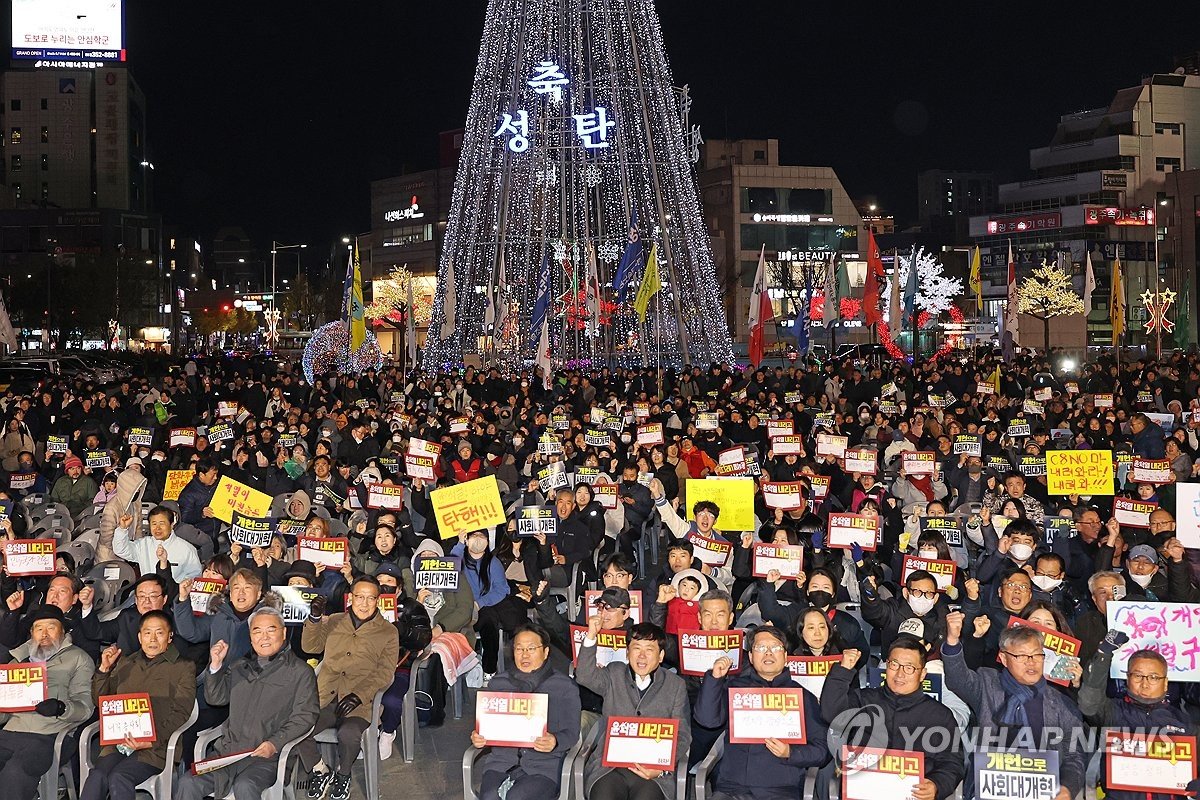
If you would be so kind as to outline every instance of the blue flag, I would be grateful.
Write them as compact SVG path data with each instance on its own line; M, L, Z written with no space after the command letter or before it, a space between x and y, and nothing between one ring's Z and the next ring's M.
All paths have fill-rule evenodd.
M531 345L536 348L543 323L549 310L551 291L551 272L549 254L548 249L544 254L538 277L537 292L532 311L530 331Z
M614 275L613 287L616 293L618 303L625 302L631 278L638 273L645 262L644 248L640 239L640 235L637 225L637 212L635 207L631 215L628 244Z
M810 340L810 311L812 299L812 292L811 271L805 269L805 284L803 304L797 311L793 325L796 327L797 349L803 356L808 354Z
M913 244L912 252L904 295L904 309L911 316L913 329L916 330L916 322L918 313L915 305L918 285L917 254L916 244Z

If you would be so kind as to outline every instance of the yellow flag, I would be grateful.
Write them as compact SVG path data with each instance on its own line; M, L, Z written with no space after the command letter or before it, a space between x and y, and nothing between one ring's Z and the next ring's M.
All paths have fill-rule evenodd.
M363 296L360 261L357 238L354 245L352 269L352 282L350 290L350 352L356 352L363 344L365 340L365 308Z
M970 269L970 287L976 297L977 312L982 310L983 306L982 293L981 270L981 255L980 248L977 246L974 251L971 262Z
M1000 369L998 365L988 379L988 381L993 387L997 395L1000 391Z
M1119 343L1119 338L1125 329L1126 303L1119 255L1113 263L1110 296L1110 320L1112 327L1112 344L1116 347Z
M657 292L662 288L657 261L657 245L655 244L651 249L643 278L635 299L634 305L641 321L645 322L649 303Z

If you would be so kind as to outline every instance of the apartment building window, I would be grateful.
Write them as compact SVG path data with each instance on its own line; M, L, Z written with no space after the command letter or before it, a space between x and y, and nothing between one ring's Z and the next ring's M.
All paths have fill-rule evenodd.
M16 182L11 184L15 197L18 200L22 198L22 186L20 182Z
M12 155L10 161L10 170L15 172L16 171L20 171L22 167L22 160L20 155Z
M1156 160L1156 171L1165 172L1172 172L1180 170L1181 166L1181 158L1172 158L1158 157Z
M41 143L45 144L49 143L49 130L48 126L41 126L40 135L40 139Z
M47 183L43 183L41 186L41 198L43 202L48 201L49 187Z
M41 171L49 171L49 159L48 154L41 154Z
M15 112L21 110L21 99L12 99L10 102L10 110Z
M40 109L44 111L49 110L49 105L48 98L41 98L40 103Z
M22 140L22 129L19 127L12 127L9 140L11 144L20 144Z
M1181 123L1169 123L1159 122L1155 124L1155 133L1162 135L1181 135Z

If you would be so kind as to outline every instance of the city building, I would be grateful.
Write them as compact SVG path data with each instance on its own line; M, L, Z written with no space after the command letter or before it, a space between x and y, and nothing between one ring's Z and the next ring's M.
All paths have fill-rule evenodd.
M860 260L860 233L865 232L863 219L832 167L781 165L779 158L779 139L757 140L707 140L703 146L698 179L703 214L712 242L718 279L733 340L742 346L748 341L747 310L760 253L764 245L777 320L784 321L774 333L783 338L795 313L796 289L809 280L819 281L832 252L841 253L846 260L852 289L862 286L865 269L865 242Z
M1163 270L1164 234L1156 216L1176 198L1176 210L1194 200L1178 201L1184 182L1176 173L1200 167L1200 137L1187 135L1200 130L1200 75L1154 74L1137 85L1117 91L1107 107L1063 115L1049 144L1030 150L1031 178L998 186L998 206L993 212L970 217L970 234L981 248L986 316L996 318L1002 314L1010 245L1020 281L1041 263L1064 263L1073 272L1076 292L1082 292L1086 257L1090 253L1096 280L1092 313L1085 323L1081 315L1056 318L1051 329L1053 341L1065 347L1081 348L1084 343L1111 345L1108 300L1112 263L1119 257L1124 269L1127 315L1125 344L1143 344L1146 311L1137 298L1169 279L1195 297L1195 256L1191 260L1181 268L1172 276ZM1021 331L1042 330L1038 321L1021 317ZM1041 345L1040 335L1027 343Z
M918 224L923 232L936 235L946 240L946 244L962 244L969 238L969 217L985 214L995 207L997 197L994 173L932 169L919 173L917 181L918 207Z
M110 65L91 70L13 69L0 73L0 130L4 156L0 164L1 179L18 197L34 205L75 209L110 209L145 212L152 208L152 181L154 169L146 142L146 98L126 68Z
M1157 209L1157 218L1160 229L1160 257L1167 286L1178 292L1177 307L1169 316L1180 326L1186 326L1188 330L1186 341L1194 344L1200 341L1195 321L1199 293L1196 283L1200 270L1200 165L1191 169L1173 172L1168 175Z
M386 281L392 269L397 266L407 267L413 277L414 304L431 308L436 291L438 265L440 261L464 131L460 129L441 133L439 137L439 167L371 182L371 230L365 242L360 238L360 256L363 266L364 296L369 304L374 297L376 283ZM381 320L374 326L383 352L398 361L404 347L404 326L397 320ZM427 319L418 313L418 337L423 341Z
M269 283L270 255L257 249L246 231L238 226L226 226L217 230L213 238L211 250L211 280L217 284L211 288L217 289L230 288L249 291L250 289L263 290Z

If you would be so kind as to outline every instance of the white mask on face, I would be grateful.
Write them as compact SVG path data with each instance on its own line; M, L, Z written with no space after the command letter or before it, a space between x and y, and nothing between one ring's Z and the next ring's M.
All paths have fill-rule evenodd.
M1153 572L1143 575L1129 573L1129 577L1142 588L1146 588L1149 584L1154 576Z
M919 598L914 596L908 598L908 603L913 612L919 616L923 616L931 611L937 602L937 598Z
M1008 553L1015 560L1025 562L1033 555L1033 548L1025 544L1014 544L1009 547Z
M933 560L937 560L939 556L937 549L921 549L919 552L919 557L924 559Z
M1035 575L1032 579L1035 586L1040 590L1048 593L1054 591L1062 585L1062 579L1056 579L1041 575Z

